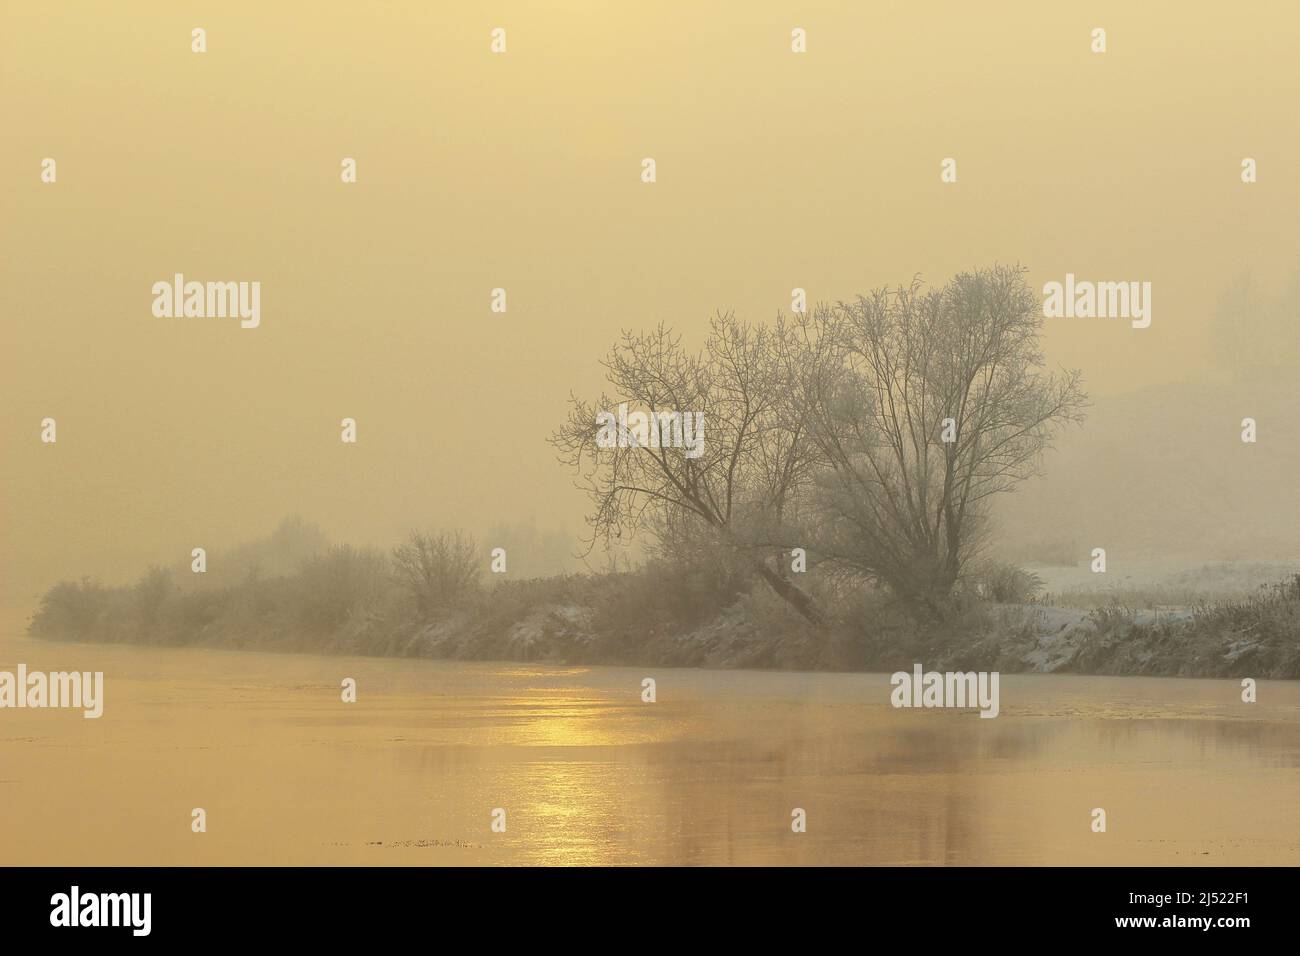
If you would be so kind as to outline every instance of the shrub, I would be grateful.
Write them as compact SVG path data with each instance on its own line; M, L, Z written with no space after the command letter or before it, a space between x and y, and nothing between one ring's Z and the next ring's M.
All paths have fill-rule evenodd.
M481 561L473 540L457 532L426 533L415 531L410 534L407 543L394 548L391 554L392 572L396 581L408 593L419 620L427 620L439 612L462 606L476 596L481 586Z
M31 635L58 640L80 640L93 638L98 623L109 604L110 590L86 577L76 582L60 582L42 596L39 607L29 627Z
M302 566L297 577L293 596L297 619L310 630L328 633L340 627L356 610L379 600L389 580L390 568L384 553L369 549L358 549L348 545L331 546L323 555L308 560Z
M970 578L968 584L979 596L1000 604L1021 604L1030 602L1044 587L1044 583L1038 575L1013 565L1001 563L990 563L976 571Z

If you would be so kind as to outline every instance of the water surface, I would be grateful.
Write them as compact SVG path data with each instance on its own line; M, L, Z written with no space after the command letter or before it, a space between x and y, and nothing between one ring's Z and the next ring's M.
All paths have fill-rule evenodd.
M1000 717L980 720L976 711L891 709L887 676L465 663L50 643L0 636L0 670L103 670L106 682L104 717L88 721L77 711L0 709L0 865L291 864L465 865L470 864L1300 864L1300 684L1264 681L1256 705L1242 704L1236 681L1002 675ZM341 702L340 681L357 679L358 703ZM191 833L191 809L207 810L207 833ZM656 678L658 702L641 702L641 680ZM1107 833L1090 832L1094 807L1107 810ZM807 811L807 833L790 832L792 809ZM507 832L491 832L491 813L506 809Z

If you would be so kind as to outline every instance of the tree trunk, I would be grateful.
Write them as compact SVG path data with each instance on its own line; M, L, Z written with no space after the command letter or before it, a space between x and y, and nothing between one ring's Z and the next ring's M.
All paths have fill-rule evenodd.
M819 629L824 628L825 620L809 596L759 560L754 565L758 573L769 586L807 620Z

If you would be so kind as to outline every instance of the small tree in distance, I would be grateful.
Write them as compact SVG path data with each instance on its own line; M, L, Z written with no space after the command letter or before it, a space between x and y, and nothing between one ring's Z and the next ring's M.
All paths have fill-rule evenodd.
M458 532L443 531L436 534L412 531L407 542L394 548L391 555L393 572L412 600L419 618L425 621L437 612L463 603L477 592L481 584L479 556L474 541Z

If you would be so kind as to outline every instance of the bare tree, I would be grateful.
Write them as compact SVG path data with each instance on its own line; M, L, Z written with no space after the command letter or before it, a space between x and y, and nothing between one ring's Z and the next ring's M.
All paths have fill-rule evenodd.
M815 548L837 566L885 583L912 607L937 614L977 542L983 502L1033 474L1057 424L1081 420L1086 403L1077 370L1045 375L1038 336L1042 322L1041 304L1018 267L994 267L956 276L942 289L928 290L915 280L909 288L881 289L850 303L818 308L793 320L791 334L784 338L789 427L803 426L822 462L815 497L821 516L816 532Z
M811 598L763 561L757 529L780 519L793 492L809 478L816 451L800 428L789 429L781 412L780 349L775 346L773 329L742 323L727 313L714 318L702 352L693 355L682 348L680 336L664 325L641 335L626 332L602 363L612 392L591 403L572 397L568 422L550 438L562 461L574 471L576 484L592 498L590 544L633 533L697 523L747 559L754 572L810 621L822 622ZM662 413L702 415L703 442L694 448L663 441L599 444L598 415L614 410L622 402L647 414L653 424Z
M435 612L461 603L475 592L480 584L480 568L475 543L460 533L443 531L435 534L412 531L406 544L395 547L392 552L392 563L396 577L411 595L420 618L425 619Z

